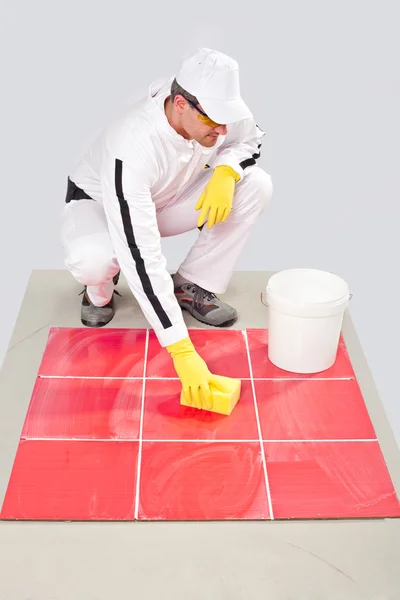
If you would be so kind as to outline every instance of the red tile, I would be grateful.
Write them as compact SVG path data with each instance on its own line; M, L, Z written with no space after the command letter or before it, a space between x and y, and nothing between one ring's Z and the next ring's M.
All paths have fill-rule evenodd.
M250 377L245 339L242 332L238 330L209 330L193 329L188 332L197 352L205 360L210 371L216 374L229 377L244 378ZM148 357L146 372L146 377L177 378L171 357L165 349L160 347L154 332L150 332L149 340Z
M133 439L138 438L143 384L142 380L100 379L37 378L22 433L22 437L84 438Z
M260 519L269 518L268 504L259 443L201 442L143 442L139 505L139 520L205 520L228 519Z
M254 382L263 440L297 440L377 438L368 413L357 380L314 380L259 380Z
M147 330L99 328L51 328L48 340L39 370L39 375L66 376L103 377L139 377L143 376L146 333Z
M59 441L20 441L17 453L1 514L2 519L43 520L130 520L134 518L137 455L139 442Z
M146 380L143 433L143 439L169 439L173 440L188 439L234 439L259 439L255 413L253 395L250 381L242 381L241 396L231 415L227 416L180 405L181 382L173 380Z
M271 493L273 513L275 518L289 519L306 518L310 519L335 518L400 517L400 506L378 442L331 442L301 443L282 442L280 443L264 443L265 449L268 477Z
M178 376L174 368L172 360L168 352L165 348L161 347L153 331L149 331L149 338L146 369L146 377L169 378L177 378Z
M355 377L348 353L342 335L340 337L336 361L332 367L319 373L311 374L302 374L290 372L279 368L272 364L268 357L268 329L247 329L248 341L253 373L253 377L258 378L288 378L292 377L303 378L323 378L346 377Z

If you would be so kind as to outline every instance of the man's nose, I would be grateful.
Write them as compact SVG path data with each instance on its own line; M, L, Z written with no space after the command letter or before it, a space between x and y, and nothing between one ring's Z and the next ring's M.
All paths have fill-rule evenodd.
M219 125L219 126L215 128L215 130L218 134L222 135L226 135L227 133L227 126L225 125Z

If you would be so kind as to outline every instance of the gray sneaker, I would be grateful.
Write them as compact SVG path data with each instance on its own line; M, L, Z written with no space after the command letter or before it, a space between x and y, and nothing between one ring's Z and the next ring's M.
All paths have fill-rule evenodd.
M216 327L228 327L232 325L237 321L238 317L236 310L232 307L217 298L215 294L206 290L195 284L189 282L181 285L175 285L174 288L175 295L182 310L186 310L195 318L199 321L205 324Z
M121 296L118 291L114 290L111 300L105 305L101 307L95 306L90 300L87 294L87 286L85 286L83 291L79 294L83 294L81 309L81 321L85 326L92 327L102 327L111 321L115 313L114 294ZM115 286L118 282L120 273L119 271L113 279Z

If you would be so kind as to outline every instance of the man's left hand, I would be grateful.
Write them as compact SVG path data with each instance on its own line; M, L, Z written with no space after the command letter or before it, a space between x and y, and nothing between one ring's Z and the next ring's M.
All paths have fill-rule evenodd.
M207 218L208 213L208 227L210 230L213 225L226 220L231 210L235 188L235 183L241 178L230 166L223 165L216 167L196 206L196 210L202 209L198 221L198 227L204 224Z

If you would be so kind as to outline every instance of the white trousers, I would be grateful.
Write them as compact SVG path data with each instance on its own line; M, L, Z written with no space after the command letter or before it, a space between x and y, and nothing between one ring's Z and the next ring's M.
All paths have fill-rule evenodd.
M225 222L215 225L210 229L205 225L178 270L183 277L207 290L220 294L225 292L240 254L251 232L253 226L268 204L273 194L273 187L270 175L257 166L252 166L241 181L236 184L231 213ZM61 240L65 255L65 265L75 279L80 283L87 286L87 292L90 299L96 306L103 306L110 300L114 287L112 279L120 268L111 240L103 205L93 200L84 199L70 201L62 211ZM157 211L157 221L161 237L174 236L196 229L200 211L194 208L212 173L212 169L206 169L195 182L178 197L171 200L167 207Z

